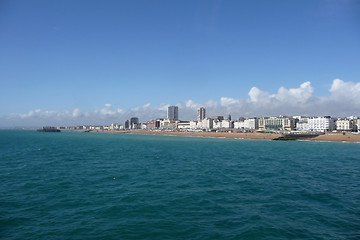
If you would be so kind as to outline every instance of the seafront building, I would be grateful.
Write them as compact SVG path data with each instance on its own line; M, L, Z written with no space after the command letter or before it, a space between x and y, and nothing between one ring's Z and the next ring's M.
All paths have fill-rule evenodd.
M336 127L335 122L335 118L333 118L329 116L326 116L322 117L312 117L308 119L309 131L322 132L329 132L335 130Z
M336 129L337 131L346 132L350 132L355 131L357 130L357 126L354 120L355 119L350 119L344 118L346 119L339 118L341 119L337 119L335 125L336 123Z
M130 120L130 128L133 129L137 129L139 128L138 124L139 126L139 119L136 117L132 117Z
M198 116L197 114L198 121L201 121L206 118L206 111L204 107L200 107L198 110Z
M121 129L121 125L117 123L112 123L110 127L110 130L120 130Z
M258 129L258 119L254 118L249 118L247 119L240 119L236 121L234 121L234 128L237 129L249 129L253 130Z
M160 129L165 130L175 130L177 126L177 121L172 120L168 118L164 119L163 118L160 122Z
M309 125L308 122L309 117L297 116L295 117L293 118L295 118L297 122L296 123L296 130L299 131L305 132L310 131Z
M290 131L295 129L296 123L294 118L279 116L281 117L262 117L258 119L258 129L263 130L285 130Z
M176 124L176 128L180 130L180 131L183 130L190 130L190 121L177 121Z
M178 106L169 106L167 112L167 118L172 121L176 121L179 120L178 111Z
M200 125L199 126L200 128L209 130L214 128L213 127L214 120L210 118L206 118L202 120Z
M221 129L234 128L234 122L228 119L225 119L220 121L215 119L214 121L213 119L213 129Z
M146 127L146 129L151 129L149 130L154 129L158 129L160 128L160 124L161 120L160 119L158 120L152 120L145 123Z
M124 129L130 129L130 121L128 120L127 119L124 123Z
M124 127L122 128L128 130L131 129L138 129L140 128L139 119L138 117L133 117L131 118L129 119L131 120L126 120L124 123Z
M301 117L299 121L296 124L296 129L297 131L301 131L310 132L308 131L315 132L327 132L334 131L336 128L336 119L329 116L325 116L323 117Z

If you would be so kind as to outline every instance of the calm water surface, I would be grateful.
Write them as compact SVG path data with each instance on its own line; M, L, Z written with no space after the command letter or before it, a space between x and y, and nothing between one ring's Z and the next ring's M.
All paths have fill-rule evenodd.
M0 135L0 239L360 239L360 144L355 143L289 142L254 140L245 140L118 134L62 132L58 133L43 133L32 131L1 130Z

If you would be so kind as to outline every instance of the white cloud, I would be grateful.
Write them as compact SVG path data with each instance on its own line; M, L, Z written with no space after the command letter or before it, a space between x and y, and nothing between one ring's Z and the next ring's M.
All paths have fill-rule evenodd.
M330 95L326 97L322 97L314 96L314 90L310 82L305 82L296 88L290 88L280 87L276 93L270 93L262 90L256 87L252 87L248 93L248 98L242 98L222 97L217 101L213 100L209 100L203 103L197 103L192 100L187 100L178 104L179 108L179 115L182 120L196 119L197 109L202 106L206 108L207 116L232 114L234 118L240 117L286 115L324 115L341 116L360 115L360 82L346 82L340 79L334 79L329 90ZM0 126L13 126L69 125L92 124L110 124L114 122L121 123L125 120L135 116L139 117L140 121L144 122L148 120L160 118L165 118L168 104L164 103L157 106L152 106L149 102L141 107L136 106L128 110L123 110L120 108L114 108L113 105L108 103L101 108L90 111L82 111L78 108L71 110L58 111L35 109L23 114L13 114L6 116L0 117Z
M187 109L191 109L197 111L197 109L201 107L202 105L198 103L196 103L192 100L186 100L188 101L178 103L178 104L175 105L178 106L179 110L182 109L182 110ZM167 107L171 105L164 105L164 107L160 109L163 110L167 111Z
M227 107L233 105L240 104L240 100L235 99L227 97L221 97L220 100L220 105L224 107Z
M152 105L149 103L148 103L144 105L143 108L148 108Z
M24 114L23 114L18 115L22 118L26 118L35 116L40 114L41 113L41 109L38 109L34 110L30 110L28 113Z
M310 82L304 82L297 88L286 89L285 87L279 87L277 94L270 94L255 87L254 87L249 91L250 103L248 106L248 110L253 109L249 112L258 113L257 115L274 115L278 114L289 115L299 114L310 115L329 115L338 116L355 115L360 113L359 105L360 107L360 83L345 82L339 79L334 79L331 87L329 90L331 96L325 97L320 97L314 96L314 90Z
M287 102L292 104L292 105L296 104L296 105L305 103L312 97L313 93L313 89L310 82L305 82L301 84L299 88L293 88L289 89L289 90L283 87L280 87L277 94L273 96L275 98L281 102ZM289 99L293 100L289 102Z
M162 104L156 108L158 109L156 110L161 111L167 111L167 108L171 105L167 104Z
M103 118L112 117L121 116L119 115L123 114L123 110L119 108L114 110L111 104L105 104L103 108L99 109L96 109L93 114L94 115L96 115L92 117L98 117ZM92 115L88 113L87 116Z
M257 103L261 101L268 101L270 97L270 95L268 93L264 92L259 89L255 87L252 87L249 92L248 94L251 102Z
M185 106L186 108L197 109L201 107L201 105L196 103L191 100L189 100L185 102Z
M356 83L350 82L344 82L343 80L339 79L334 79L331 87L329 91L332 95L331 97L339 100L342 99L347 99L357 101L359 101L360 93L360 82Z
M212 100L208 100L208 101L204 103L204 107L209 108L217 108L218 107L218 103L216 101Z
M80 110L77 108L76 107L73 111L72 116L75 118L79 117L81 114Z

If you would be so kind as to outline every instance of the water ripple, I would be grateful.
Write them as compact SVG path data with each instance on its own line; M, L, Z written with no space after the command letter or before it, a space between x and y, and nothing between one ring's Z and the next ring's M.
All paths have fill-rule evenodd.
M360 213L360 149L353 144L298 142L282 142L195 138L109 134L90 134L76 133L42 134L30 131L0 131L0 180L2 184L0 191L0 236L5 239L360 239Z

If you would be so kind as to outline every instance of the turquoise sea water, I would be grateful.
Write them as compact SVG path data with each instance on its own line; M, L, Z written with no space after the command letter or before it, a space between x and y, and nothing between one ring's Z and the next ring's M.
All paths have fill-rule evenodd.
M133 135L128 134L80 133L73 132L45 133L33 131L2 130L0 134L0 239L360 239L360 144L354 143L290 142L182 137Z

